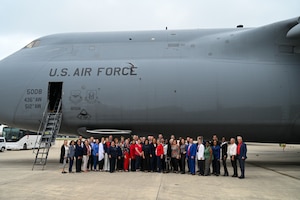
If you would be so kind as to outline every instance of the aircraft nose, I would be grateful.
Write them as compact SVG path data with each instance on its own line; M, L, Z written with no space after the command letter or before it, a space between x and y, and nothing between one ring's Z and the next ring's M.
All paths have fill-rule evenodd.
M18 91L18 86L20 79L21 76L22 78L22 74L19 74L12 65L8 58L0 61L0 122L4 124L11 125L13 125L15 109L16 109L17 105L20 100L20 91Z

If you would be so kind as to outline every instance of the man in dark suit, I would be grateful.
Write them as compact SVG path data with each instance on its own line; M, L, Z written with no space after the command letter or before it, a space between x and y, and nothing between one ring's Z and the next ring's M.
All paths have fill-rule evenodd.
M227 167L226 162L228 155L227 153L228 149L228 143L225 138L226 137L222 137L221 150L222 148L222 161L224 169L224 176L228 176L229 175Z
M108 150L108 154L110 161L110 173L113 173L115 170L116 158L117 160L118 154L118 150L116 146L114 140L113 142L112 140L111 145Z
M81 140L77 140L77 144L75 148L75 152L76 164L76 172L79 173L81 172L81 168L83 155L83 149L81 145Z
M237 137L238 142L237 151L237 156L239 161L241 172L241 176L238 178L243 179L245 178L245 161L247 158L247 147L245 143L243 141L242 137L240 136Z
M193 175L195 175L195 160L197 148L197 145L193 143L193 139L191 137L188 145L186 155L187 157L190 169L190 173Z

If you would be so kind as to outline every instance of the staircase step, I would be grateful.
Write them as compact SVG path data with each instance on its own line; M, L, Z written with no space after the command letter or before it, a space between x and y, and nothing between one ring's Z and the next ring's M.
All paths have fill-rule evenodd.
M43 130L41 138L38 142L36 156L32 169L33 170L35 165L43 165L43 169L47 162L47 160L49 152L51 145L52 141L54 143L58 132L59 132L62 115L61 113L49 113L43 117L41 127L43 127L42 131Z

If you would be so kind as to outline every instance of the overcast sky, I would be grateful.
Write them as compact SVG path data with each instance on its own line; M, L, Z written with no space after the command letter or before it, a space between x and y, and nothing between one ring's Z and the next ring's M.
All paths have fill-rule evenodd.
M135 30L155 30L163 29L167 26L171 29L216 28L227 28L242 24L246 27L256 27L282 20L300 16L300 0L41 0L1 0L0 9L0 59L5 57L18 50L33 40L39 37L55 33L68 32L87 32Z

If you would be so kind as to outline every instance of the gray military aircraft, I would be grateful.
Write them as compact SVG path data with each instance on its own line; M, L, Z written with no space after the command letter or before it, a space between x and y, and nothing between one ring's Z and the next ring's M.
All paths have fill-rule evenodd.
M256 28L244 28L240 26L236 28L222 29L178 30L90 33L70 33L50 35L35 40L20 50L4 59L0 63L1 74L0 85L0 121L11 126L37 130L45 110L53 111L57 102L61 100L62 104L61 110L63 117L60 132L69 134L84 133L92 134L115 133L157 134L161 132L166 135L189 136L203 135L208 138L213 134L229 137L241 134L247 141L300 143L300 17Z

